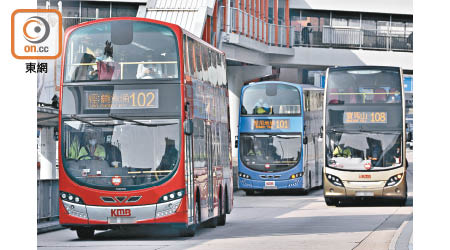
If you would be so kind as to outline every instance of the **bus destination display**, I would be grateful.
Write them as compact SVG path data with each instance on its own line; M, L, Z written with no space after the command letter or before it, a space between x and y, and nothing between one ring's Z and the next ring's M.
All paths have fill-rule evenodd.
M86 103L86 109L129 109L138 109L155 108L159 108L159 102L158 89L134 89L130 90L125 90L103 91L85 91Z
M287 119L256 119L253 121L253 125L254 129L289 129L290 127L289 120Z
M343 123L346 124L353 124L360 123L364 124L369 123L387 123L387 112L344 112L344 119Z

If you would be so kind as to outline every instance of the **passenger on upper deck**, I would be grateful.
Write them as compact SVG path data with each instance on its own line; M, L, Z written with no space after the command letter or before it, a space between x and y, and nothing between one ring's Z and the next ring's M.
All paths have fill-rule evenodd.
M152 53L148 54L145 62L139 64L137 70L136 78L139 79L153 79L162 78L162 74L161 65L159 64L155 64L154 61L154 57Z
M72 77L72 81L88 80L92 79L91 73L94 69L93 70L92 64L95 60L94 56L88 53L79 53L78 56L79 58L75 59L76 65L78 65L73 72Z
M257 103L254 105L253 114L270 114L270 108L267 102L263 101L263 99L259 99Z

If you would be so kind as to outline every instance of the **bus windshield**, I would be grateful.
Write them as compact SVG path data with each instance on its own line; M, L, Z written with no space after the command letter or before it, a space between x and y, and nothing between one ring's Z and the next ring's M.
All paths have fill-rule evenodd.
M300 102L300 92L294 87L286 85L274 83L268 83L266 84L259 84L248 87L242 94L242 98L241 115L301 115Z
M399 70L383 68L363 69L356 68L352 69L330 69L328 77L327 96L328 105L342 105L353 104L357 105L366 104L401 104L401 83Z
M167 27L157 24L141 21L121 20L97 23L82 27L77 29L71 33L66 46L64 77L64 82L98 81L141 79L172 79L179 78L177 40L173 31Z
M70 177L80 184L106 190L126 190L142 188L166 181L176 168L179 158L180 145L179 138L180 125L178 119L133 119L112 116L108 119L88 118L72 115L72 119L63 121L62 133L63 145L63 155L64 167ZM112 181L113 177L122 179L120 183Z
M328 132L326 138L326 146L327 166L340 169L351 170L367 170L381 168L386 169L401 166L402 162L401 154L402 154L401 146L402 137L400 132L394 132L390 133L382 132Z
M296 166L300 158L302 145L301 142L301 135L240 135L240 151L242 162L249 168L257 171L270 172L276 172L288 170Z

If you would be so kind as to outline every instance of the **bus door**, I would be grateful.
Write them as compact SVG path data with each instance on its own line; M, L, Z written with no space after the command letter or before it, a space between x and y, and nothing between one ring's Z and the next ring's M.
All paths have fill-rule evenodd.
M315 167L314 180L315 185L319 185L319 156L320 158L319 149L319 144L317 139L315 135L311 136L313 137L315 153L314 163Z
M309 188L307 187L309 172L308 157L309 153L308 150L308 146L309 142L305 144L303 143L302 142L303 147L303 151L302 149L303 155L303 171L304 173L303 178L304 188ZM307 134L306 129L304 129L303 134L303 138L307 137ZM308 138L308 140L310 139L312 138ZM306 127L307 126L303 127L306 128Z
M194 221L194 193L193 166L193 161L192 156L193 152L192 141L192 136L190 135L185 135L185 168L186 190L187 199L188 211L188 224L192 224Z
M206 148L208 157L207 158L207 175L208 195L207 199L208 205L208 217L209 217L213 216L214 202L214 194L213 167L213 160L212 158L213 154L212 141L211 124L207 122L206 127Z

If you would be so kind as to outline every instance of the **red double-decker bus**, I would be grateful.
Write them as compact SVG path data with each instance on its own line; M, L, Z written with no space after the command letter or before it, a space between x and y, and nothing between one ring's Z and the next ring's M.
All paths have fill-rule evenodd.
M233 205L233 191L227 87L225 57L223 53L176 25L149 19L128 17L103 19L74 26L66 30L61 77L59 126L60 142L59 152L60 168L60 224L76 231L79 238L87 239L94 237L95 230L104 230L141 224L166 224L178 228L183 236L193 236L197 226L202 223L210 227L224 225Z

